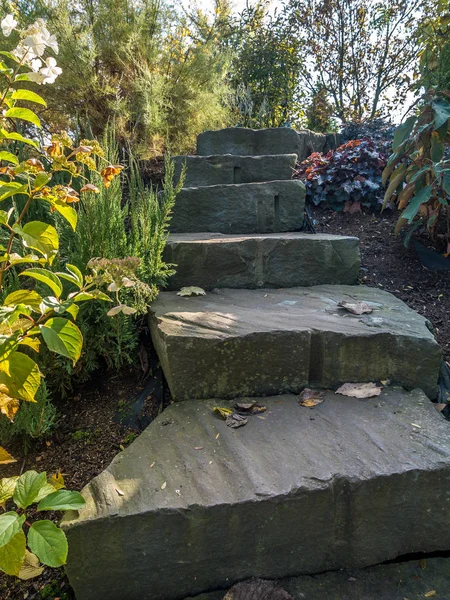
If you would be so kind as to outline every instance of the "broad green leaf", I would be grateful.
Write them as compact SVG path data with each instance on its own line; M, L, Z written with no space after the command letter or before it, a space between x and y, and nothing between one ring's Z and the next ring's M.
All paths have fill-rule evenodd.
M426 165L428 166L423 167L420 169L410 178L409 183L413 183L419 179L422 175L430 171L431 167L431 165Z
M76 210L72 207L66 203L61 201L56 200L54 201L50 201L51 206L68 222L74 231L76 230L78 216ZM41 199L46 200L45 197Z
M6 385L9 391L9 396L31 402L35 402L35 395L41 383L41 375L37 363L26 355L15 350L0 362L0 383Z
M26 138L22 135L16 132L8 132L7 130L1 129L0 130L0 139L4 139L18 141L32 146L36 148L38 148L38 144L32 140L28 138Z
M55 488L49 483L47 482L40 490L35 500L36 503L39 503L49 495L55 492Z
M13 53L6 51L0 51L0 55L4 56L12 60L17 63L20 63L20 61Z
M11 96L12 100L23 100L36 103L42 105L46 107L47 105L45 101L41 96L36 93L29 90L23 89L18 89L20 90L15 90Z
M416 116L411 116L402 124L395 129L393 142L392 149L394 153L399 147L409 136L413 129L414 125L416 121Z
M1 210L0 211L0 224L4 225L8 223L9 217L9 213L5 211ZM6 256L5 258L7 258Z
M26 550L24 560L18 575L18 578L22 580L28 580L40 576L44 570L44 566L40 565L39 560L36 555Z
M0 201L3 201L15 195L26 193L28 186L25 184L21 184L14 182L9 183L11 184L4 185L6 184L1 185L0 190Z
M81 273L77 267L73 265L67 264L66 266L67 272L59 272L55 273L61 278L74 283L80 290L83 286L83 277Z
M0 505L4 505L6 501L13 497L15 487L19 476L15 476L8 478L2 478L0 481Z
M64 490L59 490L48 495L38 504L37 511L54 510L58 510L62 511L69 510L81 510L85 505L85 500L79 492Z
M10 152L4 151L0 151L0 160L4 160L12 163L17 165L19 164L19 160L15 155Z
M0 548L0 570L9 575L14 576L18 576L25 557L26 543L26 539L23 531L19 531L8 544Z
M78 315L79 309L80 307L76 304L71 304L67 309L66 307L66 312L67 312L72 316L74 320L76 320Z
M19 516L16 512L7 512L0 515L0 547L6 545L20 530L22 526Z
M30 470L21 475L17 481L13 498L14 502L21 508L25 509L35 502L41 488L47 484L46 473L37 473L36 471Z
M439 129L450 117L450 104L444 99L439 98L432 101L432 106L434 113L434 125L435 129Z
M50 319L40 326L43 337L49 349L54 352L72 359L74 365L77 361L81 354L83 340L81 332L74 323L66 319L60 317L56 317Z
M46 520L34 522L28 533L28 545L32 552L37 555L42 564L52 567L59 567L66 563L68 551L68 546L66 537L63 531L56 526L53 522Z
M58 299L61 296L63 289L62 283L58 277L52 272L46 269L38 268L34 268L23 271L19 276L28 276L33 278L47 285L53 292Z
M41 129L41 123L39 118L34 112L29 109L20 107L14 107L5 112L5 118L12 118L24 120L33 124L37 127Z
M15 265L20 264L33 263L37 263L44 264L49 261L44 258L36 255L30 254L22 256L15 253L9 255L9 260L10 264Z
M13 306L19 304L23 304L29 306L38 312L40 309L40 303L42 302L42 298L36 291L23 289L20 289L16 291L11 293L6 297L4 301L4 305L9 306Z
M59 241L56 229L51 225L38 221L31 221L22 228L13 227L14 231L22 237L25 246L32 248L40 252L45 256L49 257L55 254L59 247Z
M420 205L426 202L430 199L432 192L433 186L429 185L421 189L419 193L411 200L409 206L405 210L401 216L404 219L408 219L408 223L411 224L419 211Z
M45 172L41 172L36 175L34 183L34 189L38 190L45 186L51 179L52 175Z
M438 132L433 132L431 138L431 158L434 163L440 162L444 154L444 148L445 150L444 144L439 137Z
M443 187L446 193L450 196L450 173L448 174L446 173L443 178Z
M68 297L73 298L74 302L80 302L95 299L110 302L113 300L106 294L100 290L93 290L90 292L81 292L72 294Z

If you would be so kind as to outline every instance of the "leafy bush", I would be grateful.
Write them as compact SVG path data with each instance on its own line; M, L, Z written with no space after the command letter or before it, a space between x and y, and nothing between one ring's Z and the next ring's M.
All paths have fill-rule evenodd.
M63 476L60 474L47 478L46 472L40 473L31 470L24 473L19 477L4 478L0 480L0 506L12 509L0 515L0 571L26 580L40 575L44 569L43 565L54 567L60 567L66 563L68 552L68 545L65 533L53 521L45 519L29 521L28 508L36 503L35 512L79 510L85 506L85 500L79 492L65 490Z
M377 207L381 202L381 172L386 163L386 155L382 152L378 151L373 141L369 139L362 139L349 141L335 150L331 150L326 154L315 152L300 164L296 172L295 177L302 180L306 186L306 199L316 205L325 204L338 211L348 210L351 205L357 202L367 207Z
M412 226L406 239L407 244L412 233L423 225L432 236L439 236L445 243L446 252L450 254L450 213L449 208L450 186L450 134L449 130L450 118L450 92L439 93L431 92L426 95L420 113L409 117L395 132L391 155L383 174L383 183L389 182L384 199L383 207L393 200L402 213L394 230L397 234L406 225Z
M395 130L395 126L390 122L380 118L368 121L360 122L349 122L344 125L340 133L341 137L343 143L357 139L369 139L373 141L379 151L389 154Z
M79 303L96 299L111 302L111 298L98 288L105 283L117 295L121 286L135 286L136 277L128 272L126 280L105 264L100 271L97 265L91 263L92 274L84 276L76 265L68 264L59 272L52 271L59 253L59 236L54 226L43 221L29 220L30 206L43 203L67 222L75 230L78 216L73 206L86 191L98 191L85 177L86 170L95 162L93 156L105 164L100 174L107 187L122 167L106 163L98 143L86 140L76 146L65 132L52 136L46 147L41 147L31 136L33 130L41 127L40 118L27 106L46 105L41 96L23 86L23 82L53 83L61 71L52 55L47 57L43 66L43 56L47 49L57 52L58 46L55 38L47 29L43 21L38 20L25 31L21 31L19 43L13 52L2 52L2 58L12 67L0 62L2 121L0 131L0 160L5 164L0 169L0 201L7 210L0 210L1 239L0 274L1 320L0 343L0 419L14 421L23 402L35 403L42 383L42 372L34 357L40 348L42 339L49 351L66 357L76 364L82 352L83 337L75 322L79 309ZM1 21L2 32L8 37L18 24L11 14ZM0 464L15 462L7 451L0 447ZM82 181L79 193L71 185L77 179ZM115 311L134 310L119 303ZM5 288L12 282L14 290L4 293Z

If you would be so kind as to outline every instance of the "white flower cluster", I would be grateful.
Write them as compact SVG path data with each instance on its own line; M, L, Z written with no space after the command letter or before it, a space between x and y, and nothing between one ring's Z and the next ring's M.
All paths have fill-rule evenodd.
M61 68L57 66L56 59L50 56L46 58L44 64L41 59L47 48L58 54L59 49L55 35L50 34L43 19L38 19L35 23L29 26L24 33L23 38L13 53L23 64L31 67L31 72L27 73L29 80L39 84L52 84L62 72ZM2 20L0 24L3 33L7 38L17 27L17 22L11 13Z

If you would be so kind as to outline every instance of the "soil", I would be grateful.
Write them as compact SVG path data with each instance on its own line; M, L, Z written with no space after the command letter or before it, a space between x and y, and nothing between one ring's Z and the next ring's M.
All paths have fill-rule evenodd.
M25 470L33 469L51 474L62 471L67 489L79 490L104 469L118 452L131 443L139 433L139 427L126 427L116 422L117 409L126 405L145 388L141 367L116 373L99 373L96 379L80 390L69 400L58 403L59 424L51 437L33 444L25 456L22 444L18 442L8 448L17 459L17 463L2 468L1 477L16 475ZM361 282L373 287L379 287L394 294L412 308L428 318L435 328L437 339L443 348L446 360L450 362L450 272L435 272L425 269L413 250L405 248L401 239L394 237L393 232L396 216L389 212L378 215L367 213L340 213L314 208L311 215L316 232L354 235L360 238L362 258ZM73 595L62 569L46 569L41 577L23 583L0 575L0 600L73 600ZM145 415L151 418L160 412L162 405L161 396L147 397L144 408ZM170 401L166 395L163 405Z

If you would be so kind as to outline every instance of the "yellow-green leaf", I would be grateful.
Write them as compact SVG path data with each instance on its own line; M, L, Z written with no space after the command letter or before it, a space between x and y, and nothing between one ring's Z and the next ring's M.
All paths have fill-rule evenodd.
M21 530L22 524L19 518L19 514L14 511L10 511L2 514L0 514L0 548L5 545L9 543L12 538Z
M27 355L17 351L8 354L5 359L0 362L0 383L6 386L9 391L9 396L31 402L35 402L35 395L41 383L41 374L37 364Z
M59 241L56 229L51 225L38 221L31 221L22 228L13 226L14 231L22 237L24 245L34 249L42 253L44 256L49 257L55 254L59 247Z
M36 148L38 147L38 144L32 140L16 132L8 132L7 130L1 129L0 130L0 139L5 139L9 140L18 141L32 146Z
M25 557L26 543L25 534L21 531L16 534L8 544L0 548L0 570L9 575L14 576L18 576Z
M19 164L19 160L15 155L10 152L4 151L0 151L0 160L4 160L12 163L17 165Z
M62 283L56 274L46 269L38 268L33 268L23 271L19 276L26 276L31 277L47 285L53 292L58 299L61 296L63 289Z
M66 219L74 231L76 230L78 216L76 210L72 207L66 203L58 200L50 202L51 206L60 214Z
M11 99L16 100L23 100L36 103L46 107L47 105L45 101L41 96L36 93L29 90L23 89L18 89L20 90L15 90L11 96Z
M8 478L2 478L0 481L0 506L6 504L4 503L13 496L16 484L20 476L15 476Z
M36 311L40 311L40 305L42 301L42 297L34 290L20 289L16 291L11 293L5 298L4 303L5 306L13 306L18 304L22 304L26 305L30 307Z
M74 365L77 361L81 354L83 340L81 332L74 323L61 317L56 317L50 319L40 326L43 337L49 349L54 352L72 359Z
M30 122L36 126L36 127L41 128L41 123L39 118L34 112L29 109L20 107L14 107L5 112L5 118L13 118L23 120Z

